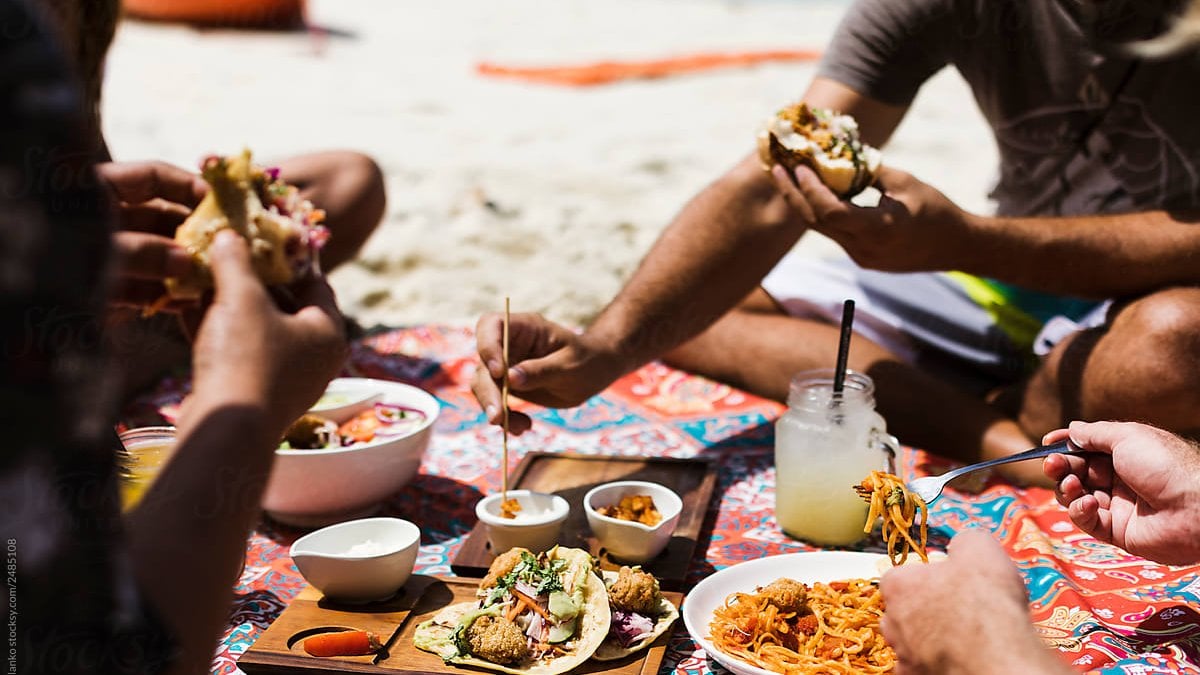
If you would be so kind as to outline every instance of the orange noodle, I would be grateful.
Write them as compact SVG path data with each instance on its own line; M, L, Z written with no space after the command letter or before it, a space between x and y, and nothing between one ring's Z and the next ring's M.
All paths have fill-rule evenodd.
M804 587L790 580L781 579L753 593L733 593L714 612L709 628L711 642L721 652L755 666L786 675L817 674L892 673L896 662L896 656L879 631L879 621L884 611L882 596L874 582L861 579L814 584L797 606L780 606L773 598L769 588L783 582Z
M855 490L871 504L863 532L870 532L877 518L882 518L881 534L887 543L888 555L893 565L903 564L911 551L915 551L922 561L929 562L926 550L928 535L928 507L921 497L907 489L902 480L896 476L882 471L873 471ZM915 524L919 530L919 544L913 538L911 531Z

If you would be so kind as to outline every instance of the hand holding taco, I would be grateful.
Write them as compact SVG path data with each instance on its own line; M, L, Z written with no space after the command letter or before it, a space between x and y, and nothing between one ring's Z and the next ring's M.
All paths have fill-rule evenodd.
M253 165L249 149L231 157L212 156L204 160L200 172L211 188L192 213L176 230L175 239L193 258L193 270L187 275L165 281L169 297L175 300L194 300L213 285L208 251L218 231L232 228L249 241L254 271L265 284L290 284L312 272L316 265L316 253L328 237L328 230L320 224L325 214L299 195L298 189L279 180L278 170L266 169Z
M812 169L826 186L841 198L851 198L873 183L881 162L881 153L876 149L861 142L857 123L854 118L828 109L810 107L802 102L782 108L766 122L758 134L758 155L764 169L768 171L777 163L790 172L802 164Z

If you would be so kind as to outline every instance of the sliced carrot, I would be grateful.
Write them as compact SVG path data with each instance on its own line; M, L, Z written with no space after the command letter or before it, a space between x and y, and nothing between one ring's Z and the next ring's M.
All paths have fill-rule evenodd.
M546 610L540 607L538 603L533 599L514 589L512 592L514 596L520 601L543 617L544 619L552 621L552 618Z
M515 621L516 617L520 615L525 608L525 604L519 600L513 603L506 612L506 619L510 621Z
M303 648L309 655L319 657L346 656L355 656L371 654L377 651L381 647L381 643L373 633L359 630L352 630L320 634L304 639Z

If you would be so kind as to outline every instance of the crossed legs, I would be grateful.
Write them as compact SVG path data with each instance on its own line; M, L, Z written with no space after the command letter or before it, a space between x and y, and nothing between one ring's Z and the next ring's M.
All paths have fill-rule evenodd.
M894 433L906 442L964 462L1007 455L1030 448L1041 435L1074 419L1136 419L1184 433L1200 431L1200 288L1170 289L1127 303L1111 314L1107 326L1076 334L1049 353L1035 374L1016 391L1015 404L1009 412L903 361L882 346L855 334L848 364L875 379L877 406ZM834 362L839 337L837 328L827 323L787 316L762 289L756 289L739 305L702 334L663 357L668 364L730 383L775 400L785 400L791 375L801 370L828 367ZM1005 473L1018 481L1046 483L1036 462L1010 464Z

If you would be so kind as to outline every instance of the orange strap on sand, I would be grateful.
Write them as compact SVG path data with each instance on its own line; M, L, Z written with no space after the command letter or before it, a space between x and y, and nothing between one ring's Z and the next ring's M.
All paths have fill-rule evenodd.
M741 67L774 61L815 61L821 57L821 50L769 50L737 53L710 53L644 61L607 61L578 66L540 67L525 68L504 66L485 62L478 64L477 72L485 76L513 78L542 83L572 86L592 86L630 79L650 79L728 67Z

